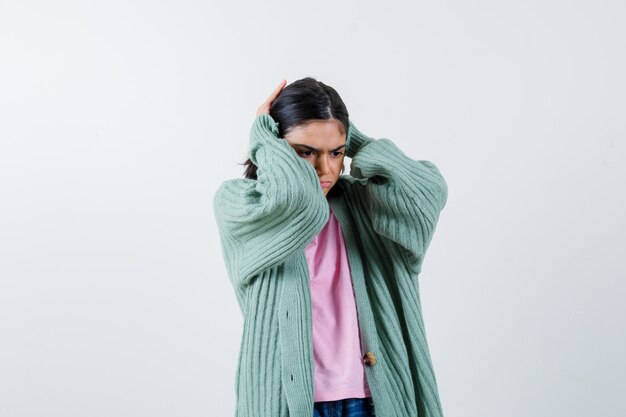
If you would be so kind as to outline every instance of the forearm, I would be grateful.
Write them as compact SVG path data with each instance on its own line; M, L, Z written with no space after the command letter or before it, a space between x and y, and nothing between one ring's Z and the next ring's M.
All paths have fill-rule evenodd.
M250 131L250 159L257 167L257 178L256 189L267 198L267 202L273 206L285 206L305 208L324 196L319 183L319 178L311 164L298 156L296 152L284 138L278 137L278 128L276 123L268 114L263 114L256 117Z
M440 213L447 201L447 184L439 170L432 162L425 160L415 160L409 157L390 140L385 138L374 139L360 133L350 138L357 138L354 148L350 142L351 151L354 152L350 168L350 175L356 178L368 180L362 188L363 196L366 200L373 228L378 233L392 240L409 251L412 265L417 268L423 257L433 235Z
M238 287L245 287L253 277L267 269L277 265L297 250L303 248L321 229L329 218L328 203L320 186L314 166L299 156L284 139L278 137L275 123L269 116L263 115L256 118L251 131L251 159L257 166L257 179L232 179L224 182L214 196L214 209L231 278Z

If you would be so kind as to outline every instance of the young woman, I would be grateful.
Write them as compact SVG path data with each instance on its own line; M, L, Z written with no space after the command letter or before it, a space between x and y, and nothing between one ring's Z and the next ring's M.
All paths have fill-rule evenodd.
M215 193L213 204L227 270L245 320L236 374L237 416L323 417L328 416L443 416L421 314L418 277L440 213L447 201L447 184L433 162L409 158L390 139L367 137L355 127L341 98L333 88L308 76L285 87L284 80L259 108L250 132L250 152L243 178L226 180ZM342 175L345 155L351 158L350 175Z

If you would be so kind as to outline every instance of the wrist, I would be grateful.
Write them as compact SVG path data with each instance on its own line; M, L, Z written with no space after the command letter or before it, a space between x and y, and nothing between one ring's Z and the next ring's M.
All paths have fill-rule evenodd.
M346 142L346 156L351 158L358 153L359 149L364 145L374 139L364 134L358 130L351 120L349 122L349 127Z

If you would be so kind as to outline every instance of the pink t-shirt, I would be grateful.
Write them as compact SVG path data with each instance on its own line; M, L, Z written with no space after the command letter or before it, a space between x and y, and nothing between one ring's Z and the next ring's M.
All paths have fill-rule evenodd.
M312 308L312 327L314 362L314 401L333 401L346 398L362 398L371 396L365 375L360 344L360 335L350 269L340 225L331 209L329 220L322 230L308 245L305 250L310 276L310 281Z

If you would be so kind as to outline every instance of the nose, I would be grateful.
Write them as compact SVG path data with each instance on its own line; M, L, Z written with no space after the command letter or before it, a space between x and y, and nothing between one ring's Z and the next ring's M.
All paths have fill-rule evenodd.
M323 175L328 174L331 172L330 167L331 167L328 155L323 155L317 159L316 168L317 172L319 176Z

